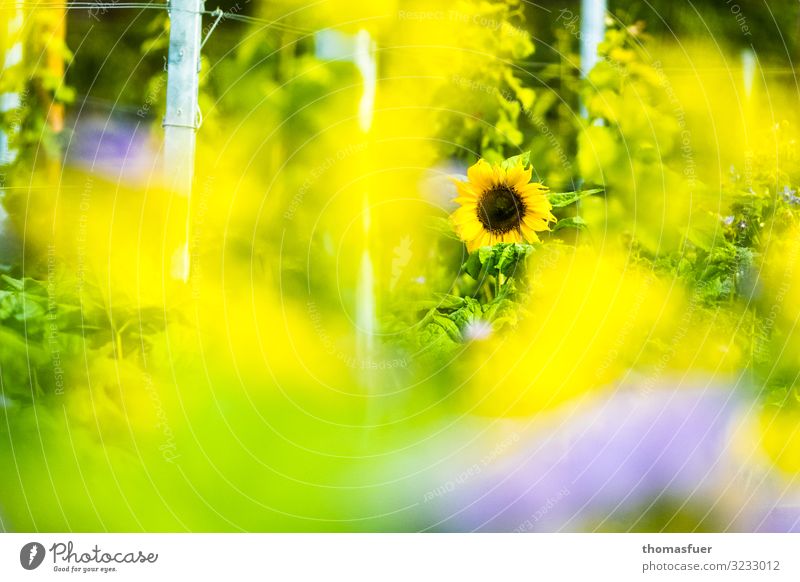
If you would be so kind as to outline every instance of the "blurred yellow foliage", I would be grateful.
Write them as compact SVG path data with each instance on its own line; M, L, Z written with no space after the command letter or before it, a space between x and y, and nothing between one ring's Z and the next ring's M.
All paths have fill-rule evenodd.
M555 407L569 400L612 388L614 383L627 378L643 391L651 390L657 380L672 378L679 385L687 378L686 369L724 377L735 372L742 362L746 346L731 325L721 325L724 316L711 313L693 303L679 284L667 281L626 260L625 256L599 252L588 247L544 249L530 267L534 290L525 308L525 321L513 332L481 342L473 342L464 357L464 407L480 414L516 416L535 414Z

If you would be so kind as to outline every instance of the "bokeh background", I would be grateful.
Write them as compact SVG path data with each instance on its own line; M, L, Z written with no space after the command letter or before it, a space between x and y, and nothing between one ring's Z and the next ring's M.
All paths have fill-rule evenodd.
M218 1L224 15L202 48L195 180L188 208L170 192L162 148L169 21L164 4L2 0L0 42L5 58L0 84L2 229L0 259L0 531L800 531L800 264L797 60L800 56L800 4L787 0L609 2L608 11L588 30L589 2L459 1ZM530 150L535 175L554 191L603 188L558 216L575 226L551 233L528 259L519 294L500 319L477 319L448 330L429 311L475 291L462 268L467 252L447 225L455 191L450 180L481 157L494 162ZM174 276L174 250L186 242L192 268L186 281ZM216 17L206 13L202 22L207 33Z

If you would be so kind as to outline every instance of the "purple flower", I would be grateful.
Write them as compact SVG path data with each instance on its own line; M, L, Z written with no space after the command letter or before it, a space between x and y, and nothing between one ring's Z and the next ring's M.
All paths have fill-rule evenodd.
M780 193L784 200L788 203L794 205L800 205L800 197L796 196L797 190L792 189L787 185L785 185Z
M713 527L727 531L800 531L800 515L779 504L785 483L768 471L760 475L757 462L750 457L740 458L730 445L737 425L747 416L749 406L727 387L699 385L695 388L686 387L661 389L626 387L603 399L588 402L566 413L516 422L516 428L504 424L504 432L514 431L519 435L513 447L494 457L484 453L479 464L470 458L459 459L462 465L480 468L436 500L437 530L523 531L581 531L597 529L634 529L654 526L641 520L647 509L666 503L669 508L695 508L699 520L707 510L714 515ZM458 474L458 468L450 466L441 478Z

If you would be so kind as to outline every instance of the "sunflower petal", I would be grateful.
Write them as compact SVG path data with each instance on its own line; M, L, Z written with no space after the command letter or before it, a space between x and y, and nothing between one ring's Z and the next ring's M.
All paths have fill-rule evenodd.
M539 237L537 236L536 232L529 229L525 228L523 232L523 237L530 243L535 243L540 241Z
M535 215L546 216L551 214L552 205L550 203L545 197L538 196L534 197L522 198L526 209L526 213Z
M483 227L481 223L476 219L476 220L464 223L460 227L460 231L459 236L464 240L473 240L479 236L483 232Z
M456 189L459 197L465 197L478 198L480 193L476 190L474 186L468 182L460 181L455 181Z
M506 173L506 184L511 187L519 191L521 189L530 182L532 171L532 167L526 168L520 164L519 164L509 169Z
M499 165L494 165L492 169L493 175L492 183L492 187L496 187L500 185L506 184L506 171Z
M451 215L451 220L456 226L475 221L478 222L476 211L477 206L462 206Z
M494 174L492 166L483 159L479 159L476 163L467 170L467 176L471 185L478 191L482 191L491 188Z
M484 233L482 232L476 237L470 240L466 240L467 247L469 252L472 252L483 246L483 241Z
M460 197L456 197L453 201L459 204L461 208L466 208L472 211L477 213L477 200L470 198Z
M524 184L518 188L519 193L524 196L535 196L540 195L544 197L549 192L548 188L537 182L537 183Z
M525 215L523 218L524 223L530 230L535 231L546 231L550 229L547 222L544 218L540 217L534 217Z

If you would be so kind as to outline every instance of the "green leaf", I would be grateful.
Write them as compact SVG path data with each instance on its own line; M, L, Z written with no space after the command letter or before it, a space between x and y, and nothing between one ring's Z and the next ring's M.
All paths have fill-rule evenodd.
M498 329L506 325L515 326L519 319L519 304L513 300L509 299L507 295L501 292L494 300L484 306L483 318L492 324L494 329Z
M455 233L453 230L453 226L448 218L440 217L431 217L427 220L426 225L433 230L449 238L456 240L461 240Z
M461 338L461 334L466 326L480 316L481 312L480 304L478 304L477 309L466 307L453 313L450 317L452 322L459 328L459 342Z
M588 225L586 221L580 216L575 216L562 219L557 222L553 228L553 232L555 232L567 228L574 228L580 230L585 230Z
M565 207L576 202L581 199L604 191L601 188L587 190L562 193L548 193L548 199L554 208L558 208Z
M460 340L460 333L455 325L445 317L440 316L436 314L434 309L421 322L420 330L417 338L418 346L425 349L425 352L434 358L445 356L454 349L458 347ZM458 337L453 338L453 327Z
M503 247L496 260L496 270L506 277L512 276L515 272L520 261L524 259L533 251L532 245L513 243Z
M508 170L521 164L524 168L530 165L530 156L532 152L528 151L521 154L508 158L501 162L501 166L504 170Z
M493 246L481 247L470 255L462 268L474 279L479 280L487 275L500 276L506 278L513 276L520 262L530 255L534 248L532 245L519 243L500 243Z
M24 288L24 280L20 279L16 279L6 275L0 275L5 282L12 288L18 291L22 291Z
M470 254L466 262L464 263L463 268L467 274L475 280L479 280L483 265L482 261L481 263L480 253L477 251Z
M431 309L431 308L442 311L447 310L455 310L463 307L465 302L464 298L450 294L437 294L435 299L422 301L418 303L419 307L427 309Z
M461 331L457 323L447 316L434 312L431 316L432 323L440 327L447 335L450 339L456 342L461 341Z
M34 319L41 317L45 314L45 309L38 303L27 297L20 297L18 301L18 306L17 310L14 314L15 319L19 321L24 321Z

